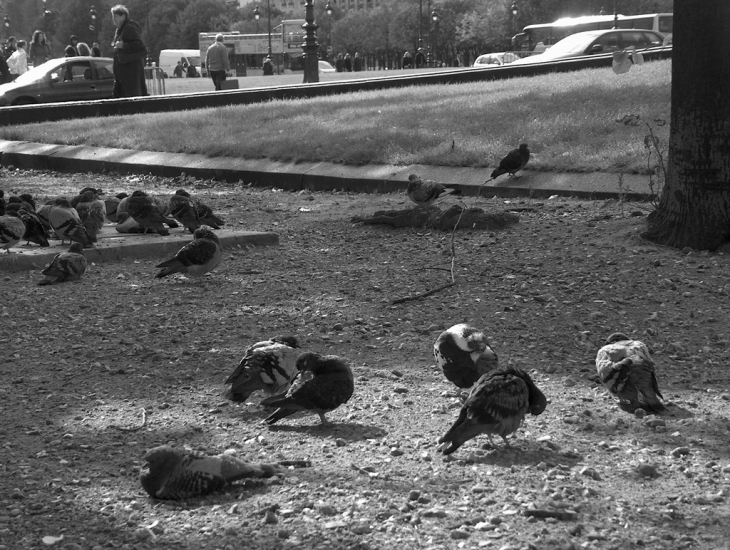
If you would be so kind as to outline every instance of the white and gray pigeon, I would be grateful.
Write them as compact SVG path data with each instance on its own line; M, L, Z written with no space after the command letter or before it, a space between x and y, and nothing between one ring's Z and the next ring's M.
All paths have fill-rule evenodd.
M234 481L247 478L269 478L282 472L277 464L263 464L246 462L230 454L207 455L163 445L148 450L142 459L147 462L148 469L140 475L141 486L151 497L159 499L183 499L205 494L219 490Z
M460 388L471 388L482 375L495 369L498 365L498 356L491 347L484 332L468 324L462 323L453 326L441 333L435 342L433 348L433 353L437 364L442 370L446 378Z
M632 339L622 333L614 333L607 338L606 343L598 352L596 358L596 365L597 373L601 382L611 395L618 399L619 405L633 412L638 408L642 408L650 412L663 412L666 408L660 400L663 396L659 390L656 375L656 368L648 347L641 341Z
M253 392L263 390L270 394L275 395L286 391L294 378L298 373L297 360L300 354L299 345L297 339L291 336L275 336L268 340L258 342L247 348L237 367L224 383L232 386L223 394L227 399L237 402L245 402Z
M414 173L408 176L409 183L407 187L407 195L413 202L420 206L429 206L438 199L441 195L457 195L461 194L461 189L455 186L451 185L437 183L430 180L423 180Z

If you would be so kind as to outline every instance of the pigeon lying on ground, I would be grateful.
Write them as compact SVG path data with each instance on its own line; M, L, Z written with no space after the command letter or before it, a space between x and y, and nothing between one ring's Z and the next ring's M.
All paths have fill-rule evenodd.
M174 257L159 264L155 267L164 268L155 277L162 278L174 273L179 273L194 277L199 277L213 270L222 262L222 251L218 237L209 229L204 226L194 231L193 240L178 251Z
M133 192L131 196L126 199L126 210L143 229L154 229L159 234L163 236L169 235L169 230L162 224L168 224L168 227L171 222L177 226L174 221L163 215L161 210L156 202L153 198L143 191L138 190Z
M69 200L64 197L60 197L55 200L48 213L48 219L52 228L58 237L63 245L65 239L82 244L83 248L93 248L93 244L90 239L85 229L77 212L71 205Z
M192 197L188 192L182 189L176 191L176 195L185 197L190 199L195 207L198 217L200 223L211 227L214 229L220 229L220 226L225 225L224 221L213 213L212 209L196 197Z
M17 197L11 197L11 199L16 199L16 201L8 202L6 209L6 214L14 216L22 220L25 227L25 231L23 237L28 244L32 242L42 247L49 247L48 236L46 229L41 219L29 203L22 201Z
M497 355L490 346L483 332L467 324L456 324L440 334L433 346L433 354L438 365L442 370L447 379L460 388L471 388L482 375L498 367L498 359Z
M659 412L664 411L665 407L659 399L663 397L658 388L655 365L652 359L648 348L643 342L631 339L623 333L615 333L607 338L607 344L598 351L596 358L596 367L599 378L611 395L618 398L620 406L633 412L636 408L642 408L650 412Z
M315 353L304 353L298 359L296 364L299 374L286 394L272 397L262 400L261 404L266 406L277 407L276 411L266 418L265 422L271 425L286 417L302 411L319 415L322 425L328 425L325 413L332 411L348 401L354 393L354 380L352 372L347 363L339 357L332 355L323 356Z
M458 419L444 436L439 439L439 450L446 454L452 453L467 441L483 433L487 435L493 447L492 434L499 435L504 441L506 446L510 447L507 437L519 428L528 412L536 416L543 412L547 404L546 397L535 385L530 376L523 370L511 366L500 368L483 375L472 389L460 412Z
M414 174L409 175L409 183L407 189L407 195L413 202L420 206L428 206L437 200L440 196L449 194L454 195L460 195L462 190L454 186L437 183L430 180L423 181L421 178Z
M45 277L37 285L47 285L64 282L78 280L84 274L87 267L87 260L84 254L83 247L80 243L73 242L67 252L56 254L50 264L41 272Z
M233 481L248 478L268 478L282 472L279 466L274 464L266 464L248 463L230 454L225 453L212 456L190 451L186 451L165 445L156 447L147 451L143 458L148 464L148 470L140 475L141 486L151 497L161 499L185 499L219 490Z
M490 179L495 179L503 174L508 173L512 176L517 172L523 169L530 159L530 152L526 143L521 143L518 149L511 150L500 162L498 167L491 174Z
M287 390L291 382L298 372L297 367L297 359L300 353L298 343L295 337L289 336L276 336L268 340L258 342L247 348L238 366L224 383L232 386L223 394L228 399L237 402L245 402L254 391L263 390L271 394L279 394Z

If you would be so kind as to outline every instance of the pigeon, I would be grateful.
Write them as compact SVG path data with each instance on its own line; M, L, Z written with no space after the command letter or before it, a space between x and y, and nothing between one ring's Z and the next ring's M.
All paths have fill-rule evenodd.
M127 198L126 206L126 210L139 224L144 229L154 229L159 234L165 236L169 235L168 229L164 227L163 223L169 224L172 220L163 215L156 201L145 192L137 190L133 192L131 196Z
M269 478L282 472L277 464L266 464L248 463L228 453L210 455L184 450L164 445L149 449L142 458L148 465L148 470L140 475L140 481L143 488L151 497L159 499L184 499L216 491L237 480L248 478Z
M223 394L227 399L237 402L245 402L254 391L264 390L271 394L279 394L287 390L293 378L298 374L297 359L300 353L298 342L294 336L275 336L269 340L256 343L247 349L237 367L224 383L232 386Z
M79 280L84 273L87 267L87 260L84 254L83 247L79 242L72 243L67 252L56 254L50 264L41 272L45 277L37 285L52 285L50 284Z
M51 226L63 245L66 238L71 241L78 242L85 248L93 248L93 244L90 239L85 229L77 212L71 205L69 200L64 197L58 197L54 202L48 214L48 219Z
M633 412L638 408L642 408L650 412L663 412L666 408L659 398L663 398L657 384L655 364L652 359L648 348L643 342L631 339L623 333L615 333L607 338L606 343L598 352L596 358L596 364L597 372L601 382L611 395L618 398L620 406Z
M435 202L440 196L449 194L454 195L460 195L462 190L454 186L437 183L430 180L423 181L415 173L408 176L409 182L407 189L407 195L413 202L420 206L428 206Z
M37 213L32 208L31 204L24 201L18 201L16 202L9 202L6 208L6 213L17 217L22 220L25 226L25 231L23 237L28 243L32 242L42 247L49 247L48 237L46 229ZM11 199L16 198L18 197L11 197Z
M27 211L35 212L36 208L35 203L30 194L22 194L19 196L10 196L7 200L7 206L14 204L24 207Z
M266 418L265 422L271 425L282 419L299 412L303 411L319 415L322 425L330 424L325 417L325 413L333 411L341 405L347 403L354 393L354 381L352 371L348 365L342 358L332 355L323 356L315 353L304 353L297 359L296 366L299 373L286 394L264 399L260 404L278 409Z
M85 187L74 197L70 201L71 205L78 210L78 203L85 200L84 196L86 193L90 193L96 197L94 198L100 198L104 194L101 189L97 189L90 187Z
M490 179L495 179L503 174L508 173L512 176L517 172L523 169L529 160L530 158L530 152L526 143L521 143L519 148L511 151L501 160L498 167L491 174Z
M434 344L433 349L434 358L448 380L460 388L471 388L481 376L498 367L498 357L489 344L483 332L467 324L457 324L441 333Z
M120 233L144 233L145 230L141 228L137 222L130 216L128 212L123 212L116 215L115 216L117 223L115 227L115 230Z
M195 206L200 223L208 225L214 229L218 229L226 223L214 214L211 208L205 204L199 199L191 196L188 192L182 189L178 189L175 194L181 196L189 198Z
M444 436L439 439L439 450L445 454L451 454L467 441L485 432L492 446L492 434L499 435L504 440L506 447L511 447L506 438L520 427L527 413L537 416L543 412L547 404L546 396L537 388L529 375L521 369L510 366L506 366L490 372L481 377L471 391L460 412L458 419Z
M93 190L84 190L79 197L75 207L91 241L97 243L97 236L103 227L106 215L106 207L104 203Z
M158 264L156 268L163 268L155 277L162 278L171 274L179 273L194 277L199 277L211 271L221 263L222 257L222 251L219 239L208 227L202 227L195 230L192 241L179 250L175 257Z
M25 223L15 214L8 214L6 211L6 202L4 198L4 192L0 189L0 248L6 250L6 253L11 254L10 248L18 244L25 234Z
M110 196L103 199L105 207L105 213L107 220L113 223L117 223L117 212L119 205L122 200L128 196L126 193L122 192L114 196Z
M175 194L171 196L169 205L170 215L178 221L187 229L192 233L202 225L196 205L190 197L182 194L180 189Z
M152 196L150 197L161 213L167 220L165 223L172 229L179 227L175 220L169 217L170 216L169 207L169 201L166 201L157 196ZM125 193L119 193L117 196L120 200L117 206L117 214L129 212L128 203L130 197Z

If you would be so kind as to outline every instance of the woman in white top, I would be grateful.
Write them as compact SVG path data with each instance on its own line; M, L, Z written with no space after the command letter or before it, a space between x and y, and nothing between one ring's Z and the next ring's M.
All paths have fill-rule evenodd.
M17 42L17 50L6 60L13 80L28 70L28 56L26 50L26 43L23 39Z

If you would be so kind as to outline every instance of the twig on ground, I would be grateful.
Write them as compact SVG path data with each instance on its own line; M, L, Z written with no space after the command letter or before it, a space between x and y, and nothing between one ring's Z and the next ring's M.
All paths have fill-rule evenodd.
M415 295L405 297L394 300L390 303L393 305L410 301L429 296L452 286L456 286L454 282L450 282L446 284L434 289Z
M146 426L147 422L147 414L146 409L142 408L142 423L136 427L128 428L123 427L115 425L110 425L109 427L122 431L129 432L134 432L139 430Z

